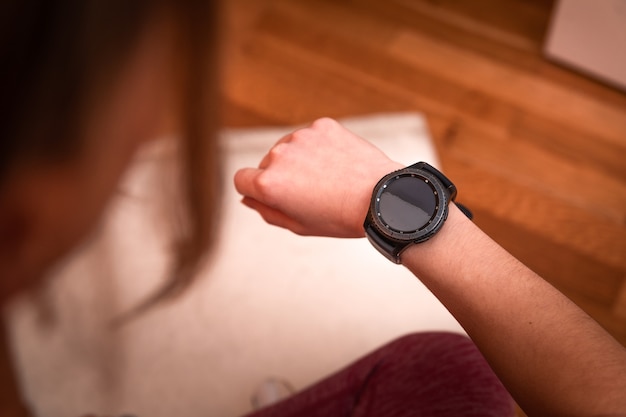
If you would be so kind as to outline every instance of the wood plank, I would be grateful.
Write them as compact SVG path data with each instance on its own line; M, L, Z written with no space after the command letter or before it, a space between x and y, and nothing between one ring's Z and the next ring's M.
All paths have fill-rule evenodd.
M420 98L398 87L382 87L386 83L359 70L295 47L279 38L266 36L259 34L255 39L255 44L246 49L240 57L232 57L228 69L229 76L225 82L229 99L235 102L246 102L260 113L290 124L306 122L321 116L341 117L348 115L387 111L398 111L409 108L424 107L437 108L437 104L427 99ZM395 90L389 95L389 88ZM249 97L256 97L253 102Z
M306 55L271 40L259 39L254 49L248 52L254 55L255 63L253 67L248 63L249 57L229 67L231 80L227 82L229 100L236 103L246 103L249 108L273 120L278 120L285 124L293 124L304 123L323 116L341 117L354 114L354 102L362 103L358 112L365 113L384 111L397 111L408 106L409 102L383 94L377 89L366 83L360 83L350 78L350 72L337 70L334 64L313 59L308 59ZM316 103L312 104L310 99L302 100L302 97L315 97ZM256 98L252 103L249 99L250 95ZM306 82L303 81L302 75L305 75Z
M508 47L535 52L542 39L546 24L546 17L542 10L529 2L514 2L515 7L500 8L501 2L496 0L477 2L453 2L441 3L417 2L410 0L395 0L396 3L408 9L437 22L460 29L505 45Z
M605 264L626 271L626 226L602 219L584 209L572 205L551 194L549 190L538 189L533 185L509 178L501 173L501 168L486 165L463 154L449 155L447 161L452 157L456 159L455 165L447 164L443 166L457 184L463 200L476 209L488 211L493 215L524 227L530 232L540 235L544 239L561 245L563 249L572 248Z
M618 318L624 322L624 327L626 330L626 281L624 281L621 286L621 287L618 291L617 295L612 311L615 315Z
M448 152L470 160L477 165L487 166L497 170L497 175L517 184L523 184L552 199L557 199L573 207L581 209L618 226L626 224L626 183L592 167L573 161L548 147L542 146L512 137L492 137L477 126L458 122L453 130L449 130L444 140Z
M523 26L532 27L533 34L526 34L534 45L531 49L513 47L506 41L507 37L486 36L484 32L492 29L491 21L478 16L474 10L483 8L484 2L464 1L437 3L441 10L437 13L425 13L420 10L434 7L432 3L424 1L401 0L382 2L374 0L360 0L358 10L366 9L370 14L394 21L396 26L418 31L440 41L483 56L497 64L503 64L542 78L557 85L600 98L610 105L624 105L626 98L623 93L577 73L548 61L542 56L543 39L551 13L551 1L521 1L523 7L532 3L533 13L527 13L520 9L520 1L506 0L490 8L495 16L508 15L509 19L503 21L503 26L499 26L501 32L509 31L521 22ZM475 27L483 27L479 30L471 29L452 21L471 19ZM460 4L463 11L455 10L455 4Z
M255 38L255 42L265 44L273 42L275 48L291 59L303 60L316 69L316 73L331 77L338 73L347 73L351 83L369 85L391 97L399 97L408 109L414 108L433 116L442 115L463 117L474 116L475 121L484 122L486 128L497 129L504 135L517 115L518 109L503 102L491 102L488 109L483 105L484 101L476 100L476 93L458 87L430 72L419 71L407 64L388 55L356 32L326 22L322 25L309 26L307 31L298 30L302 25L306 25L309 18L308 13L282 10L265 16L259 24L260 35ZM336 86L337 94L344 95L346 86ZM353 106L357 112L362 102L354 102ZM378 99L374 96L365 102ZM334 104L328 102L331 111ZM322 41L328 37L333 41ZM337 18L344 18L340 13Z
M502 66L496 66L482 56L436 41L416 32L406 32L399 35L390 47L390 53L405 60L423 71L436 73L450 82L500 99L516 105L532 114L540 109L544 116L592 135L600 141L606 141L614 145L622 147L626 153L626 120L622 114L626 107L608 106L592 97L583 96L564 88L546 82L540 78Z
M510 135L548 151L560 155L576 166L583 166L596 171L624 184L626 180L626 171L625 167L626 153L622 146L608 143L597 143L595 137L586 134L568 125L564 125L544 118L521 113L510 127ZM622 214L626 213L623 209Z

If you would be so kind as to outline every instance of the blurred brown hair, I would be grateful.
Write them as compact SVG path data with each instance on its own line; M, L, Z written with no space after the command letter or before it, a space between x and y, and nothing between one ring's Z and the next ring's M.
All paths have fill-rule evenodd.
M90 110L89 95L96 89L112 81L127 59L143 30L156 16L165 16L173 25L177 55L175 87L179 95L175 102L175 117L180 126L182 159L184 171L187 215L175 248L176 261L171 280L145 304L177 294L191 283L196 268L215 237L216 214L220 190L220 157L215 134L218 118L216 102L217 81L218 7L216 0L3 0L0 5L0 54L2 65L0 71L0 192L14 169L21 164L35 161L60 162L80 155L81 147L88 138L82 137L80 122Z

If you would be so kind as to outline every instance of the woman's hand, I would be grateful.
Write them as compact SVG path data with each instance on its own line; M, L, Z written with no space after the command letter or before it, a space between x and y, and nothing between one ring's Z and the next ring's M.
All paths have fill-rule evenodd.
M363 224L368 208L372 190L377 181L389 172L402 168L400 164L394 162L372 144L350 132L332 119L324 118L316 121L309 127L295 131L279 140L262 160L257 168L243 168L235 174L235 187L244 197L242 202L259 213L268 223L288 229L298 234L337 237L364 237Z

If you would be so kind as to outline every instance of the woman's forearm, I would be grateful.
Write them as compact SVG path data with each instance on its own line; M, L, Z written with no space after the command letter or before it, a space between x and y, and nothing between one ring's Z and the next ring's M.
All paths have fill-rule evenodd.
M562 415L566 416L595 415L626 412L626 350L585 313L547 282L523 265L487 236L452 205L447 222L438 234L427 242L411 246L402 255L402 261L440 300L457 319L481 350L493 368L522 407L533 415Z

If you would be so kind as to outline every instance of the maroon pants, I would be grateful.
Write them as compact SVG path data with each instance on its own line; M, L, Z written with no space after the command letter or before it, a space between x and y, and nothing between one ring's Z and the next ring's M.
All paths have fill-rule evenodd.
M449 416L454 417L477 416L510 417L515 415L514 402L474 344L467 337L450 333L421 333L403 337L394 341L329 377L283 401L252 413L247 417L368 417Z

